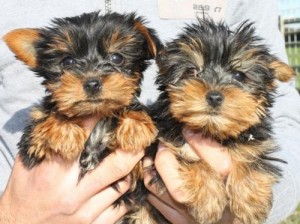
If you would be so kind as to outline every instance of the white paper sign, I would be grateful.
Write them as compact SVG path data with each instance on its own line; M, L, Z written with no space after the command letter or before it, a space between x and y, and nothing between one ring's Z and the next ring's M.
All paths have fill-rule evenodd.
M209 17L216 21L224 20L227 6L227 0L158 0L159 14L160 18L165 19L194 19L197 17L201 18L205 17Z

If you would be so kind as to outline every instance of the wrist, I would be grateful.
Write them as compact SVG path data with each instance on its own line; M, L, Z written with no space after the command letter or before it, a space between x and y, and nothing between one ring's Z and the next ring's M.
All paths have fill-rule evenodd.
M12 224L16 223L16 221L11 209L9 209L9 207L5 200L4 193L0 196L0 223L3 224Z

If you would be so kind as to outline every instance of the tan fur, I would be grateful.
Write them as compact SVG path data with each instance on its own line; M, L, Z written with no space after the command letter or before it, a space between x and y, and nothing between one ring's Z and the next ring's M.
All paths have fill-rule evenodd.
M241 144L237 144L234 146L240 150L235 150L229 149L231 157L235 161L245 162L246 164L251 162L255 162L264 152L265 154L266 149L273 148L277 147L276 146L273 140L269 139L270 140L262 141L260 142L255 145L247 145Z
M135 28L142 34L143 34L146 39L146 40L148 44L148 48L150 53L152 57L155 57L157 53L156 45L149 33L147 28L140 22L136 22L135 24Z
M257 59L259 58L254 55L260 54L260 50L259 48L255 48L247 49L247 45L245 45L244 48L239 49L239 50L234 56L232 60L232 61L237 60L238 60L243 63L249 61L253 62L253 60L260 62Z
M274 70L275 74L275 77L279 80L283 82L287 82L288 81L296 75L295 71L289 66L281 61L276 60L272 62L271 61L270 68Z
M64 37L53 37L53 43L49 43L48 46L47 53L55 52L55 51L59 52L63 52L68 53L71 51L72 51L74 43L73 43L71 38L69 34L70 33L65 32L64 35Z
M221 218L224 209L228 202L229 208L236 216L234 223L253 224L262 223L266 218L271 207L272 197L272 185L276 182L277 177L271 174L264 172L260 172L251 168L250 164L255 164L266 149L275 148L274 141L271 139L254 144L256 145L235 144L234 149L228 149L234 165L231 170L226 184L226 188L220 177L216 174L202 161L186 153L186 148L177 149L169 143L167 146L174 150L180 158L184 158L184 161L190 161L191 164L181 164L180 173L184 181L180 194L182 202L190 207L190 214L200 223L207 224L216 222ZM236 137L243 131L260 122L260 117L265 116L266 112L264 105L267 100L262 97L259 99L254 98L251 94L244 92L239 88L222 86L213 88L199 81L189 80L179 87L171 86L167 89L171 103L170 109L174 117L178 120L186 124L189 128L209 133L220 140L227 139L229 136ZM212 90L216 90L221 92L224 96L224 101L220 109L211 108L206 101L205 97L207 92Z
M123 74L116 73L108 76L98 77L95 74L94 76L101 81L102 85L102 90L97 97L94 98L95 102L87 101L87 96L84 90L84 83L86 80L78 78L77 76L67 72L61 77L61 80L59 84L50 84L46 87L52 92L54 102L57 102L58 110L62 113L70 117L94 114L110 115L116 110L129 105L135 93L137 86L137 79L125 77ZM91 78L91 75L86 78L88 79Z
M155 140L157 134L157 130L152 120L145 112L141 111L126 111L120 115L119 120L118 126L115 133L112 137L109 147L112 151L119 147L124 151L129 152L135 154L144 150L148 146ZM130 191L134 191L136 188L137 181L143 179L143 169L142 162L139 162L135 167L131 173L131 182L132 182L131 186Z
M226 188L229 199L229 205L231 210L236 216L240 223L247 224L258 224L262 223L266 220L268 213L271 208L272 204L272 187L276 181L276 178L270 174L253 169L249 164L245 163L238 162L234 162L232 170L228 176Z
M47 118L44 122L36 125L32 133L32 145L28 150L30 155L34 154L37 158L41 158L45 157L49 159L52 152L58 153L63 159L70 160L74 160L80 153L83 149L85 141L87 137L83 129L79 125L75 123L71 120L62 119L54 114Z
M239 61L241 63L237 64L234 64L233 68L242 70L248 68L252 65L259 64L261 63L260 58L256 56L254 56L259 54L260 49L254 48L246 50L244 49L246 48L242 48L234 57L231 62ZM275 59L269 64L269 68L273 70L274 72L275 78L279 80L279 81L286 82L288 81L296 75L295 71L288 65L276 59ZM264 65L262 64L262 66L266 66Z
M125 46L127 46L134 42L135 40L134 36L130 35L126 36L123 36L119 34L119 30L115 30L111 35L110 39L108 41L107 39L103 40L104 45L106 48L108 52L117 52L119 48L120 49Z
M221 177L208 165L203 161L198 161L200 162L189 164L181 164L179 171L182 178L184 184L180 189L179 196L180 194L180 202L185 204L188 206L190 214L201 224L215 223L221 218L224 210L227 203L227 198L225 190L225 186Z
M47 117L46 113L39 108L38 107L34 107L34 109L33 107L30 113L30 117L35 121L38 121L39 120Z
M58 109L61 113L65 114L70 117L71 117L79 113L83 113L83 110L82 112L74 110L73 108L79 103L86 100L86 95L83 88L83 80L70 73L66 72L65 74L61 76L61 79L59 83L51 84L50 83L47 87L53 94L53 101L57 102L58 108Z
M128 30L128 35L121 33L119 28L112 24L113 29L108 37L98 38L104 45L100 53L98 48L97 36L92 38L95 30L99 28L97 19L92 19L90 26L86 25L85 16L77 17L73 23L70 19L54 20L54 27L43 30L40 35L38 29L21 29L13 31L4 36L4 40L17 57L24 62L40 76L45 78L42 84L46 86L47 94L40 106L31 111L31 124L27 127L20 143L20 148L23 162L28 168L32 168L44 159L50 159L55 153L67 162L77 160L87 142L86 153L81 154L80 163L80 179L88 171L95 168L107 155L105 151L111 146L121 147L125 151L136 153L141 152L155 140L157 129L149 116L143 111L128 111L131 105L138 106L139 102L133 100L139 93L142 72L147 66L147 60L156 56L157 51L155 42L157 37L140 22L140 18L136 18L136 23ZM143 177L142 162L139 162L131 173L132 182L130 191L138 190L137 184ZM87 135L87 126L100 119L105 122L103 130L95 130L92 141ZM137 219L141 218L140 223L152 223L149 208L144 207L135 214ZM123 55L126 65L119 64L115 66L113 60L109 61L111 53L119 53ZM87 30L78 36L71 32L76 27ZM64 57L72 57L76 63L69 65L65 64ZM88 48L89 54L85 54L79 46L82 41ZM115 123L108 123L116 118L120 121L116 130L110 130L115 128ZM53 59L46 69L43 65L49 58ZM134 204L138 198L125 198L124 201L131 200ZM111 63L111 69L104 69L107 63ZM97 86L90 87L92 83L97 83ZM147 44L149 49L141 49ZM139 51L132 55L131 51ZM42 57L37 59L37 53ZM128 18L126 14L123 18ZM41 61L41 66L37 63ZM99 149L99 145L104 148ZM86 154L88 158L83 158ZM95 61L96 57L100 60ZM42 38L47 35L46 39ZM109 138L113 135L113 139Z
M228 27L203 20L196 24L188 26L183 34L167 44L165 50L160 53L162 57L157 61L161 77L157 79L161 90L167 94L167 101L162 94L157 105L168 106L170 114L164 114L159 118L173 119L181 124L178 128L174 130L174 134L184 128L200 133L205 137L211 137L222 145L231 157L231 164L228 176L225 181L186 146L179 148L171 144L177 144L181 141L162 129L162 135L167 139L160 139L164 145L175 152L180 165L180 176L183 180L183 184L177 189L176 200L180 201L189 207L189 211L198 223L208 224L221 223L220 219L225 209L235 217L234 224L257 224L264 223L270 211L272 203L272 187L281 175L280 169L271 160L281 160L273 157L272 152L276 152L278 147L272 136L271 124L269 110L272 105L277 80L287 82L295 76L295 72L287 65L271 55L265 46L258 44L258 38L252 35L251 24L244 26L243 24L236 32L225 31ZM215 39L209 39L211 33L218 33ZM249 35L249 39L244 39L243 35ZM214 24L217 30L211 29ZM199 37L199 31L204 35Z
M157 134L157 130L154 124L149 116L145 112L137 111L126 111L121 115L117 129L116 134L116 141L118 145L125 151L131 152L133 153L137 153L143 150L153 142Z
M199 130L200 128L204 132L206 131L216 136L221 139L225 139L229 136L236 137L243 131L260 122L260 116L266 113L264 107L262 106L263 100L258 100L251 95L244 92L238 88L233 88L219 87L219 89L214 89L223 93L225 100L220 109L221 110L216 111L212 108L209 107L205 99L206 93L212 89L208 86L195 80L188 80L183 86L171 88L168 89L170 99L172 103L170 109L174 117L180 121L186 124L189 128ZM212 112L216 115L211 116Z
M146 204L142 206L136 205L134 208L135 212L131 213L129 214L131 215L127 215L129 222L126 222L126 224L158 224L153 218L151 215L151 209L148 204ZM165 224L163 223L158 223L161 224ZM121 222L122 224L124 223L122 222Z
M138 87L138 78L133 78L127 77L120 73L115 73L103 78L102 83L103 83L102 98L104 99L109 101L107 102L113 101L110 103L115 104L115 105L111 107L116 107L118 108L128 106L135 95L136 91ZM140 74L137 75L140 76Z
M199 43L199 41L192 39L191 38L193 44L189 45L185 43L179 43L181 50L187 54L189 59L192 59L192 61L194 64L198 66L198 68L202 68L204 64L204 59L202 54L199 54L199 51L201 51L201 49L199 49L199 44L201 47L201 43Z
M30 67L32 68L36 67L36 52L34 47L34 43L39 39L39 33L37 29L16 29L6 34L3 38L3 39L7 44L13 53L14 52L17 58L25 63Z

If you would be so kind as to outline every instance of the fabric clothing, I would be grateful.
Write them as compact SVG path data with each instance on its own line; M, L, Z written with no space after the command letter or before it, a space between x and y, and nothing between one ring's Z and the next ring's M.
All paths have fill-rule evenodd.
M11 0L1 4L0 12L0 37L12 30L17 28L36 27L43 27L49 25L51 18L73 16L86 12L101 10L102 13L110 9L117 12L131 12L136 11L138 15L146 17L149 26L157 30L158 35L164 42L174 38L185 24L193 22L192 20L177 20L159 19L158 0L113 0L109 1L99 0L89 0L85 1L77 0L21 0ZM1 57L0 62L0 192L4 190L9 177L17 150L17 145L27 121L30 108L35 104L39 103L44 95L44 89L40 84L42 79L37 77L21 62L15 59L13 55L1 39L0 44ZM274 204L268 222L272 224L277 223L291 214L296 207L300 199L300 176L298 172L300 168L300 98L294 87L294 81L287 84L279 83L278 93L272 113L274 120L275 137L282 150L274 155L285 160L289 164L280 164L284 172L284 177L274 188ZM265 43L270 47L272 52L287 63L283 39L278 29L278 16L276 0L263 1L259 0L228 0L225 22L233 29L243 21L247 19L254 22L257 29L257 34L265 39ZM148 104L154 101L158 95L154 82L157 69L154 63L145 73L145 77L142 88L141 101Z

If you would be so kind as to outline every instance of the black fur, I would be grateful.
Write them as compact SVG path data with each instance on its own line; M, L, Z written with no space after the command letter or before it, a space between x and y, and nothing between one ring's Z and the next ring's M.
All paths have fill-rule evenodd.
M49 27L34 29L21 29L25 38L19 40L35 53L26 55L35 63L30 64L18 54L18 49L24 50L23 46L8 39L8 43L19 59L24 61L36 75L43 78L42 84L46 89L46 95L40 105L35 109L39 112L32 116L30 123L25 129L19 144L19 154L25 166L30 169L44 160L46 156L38 157L35 151L30 153L31 146L35 144L47 145L48 137L33 141L36 126L46 121L49 117L79 125L78 121L88 116L94 115L101 118L85 143L83 151L80 156L80 166L81 170L79 180L89 171L93 169L106 157L111 153L110 140L118 125L120 115L128 111L142 111L147 113L147 108L137 100L141 90L140 85L143 78L143 73L162 46L161 42L153 29L146 27L146 21L134 13L125 14L111 13L101 15L99 11L72 17L54 19ZM104 78L117 73L136 84L135 93L130 93L130 103L116 99L102 99L102 88L96 92L89 92L85 89L90 87L86 84L91 79L101 82ZM72 96L75 100L66 110L61 108L62 99L67 101L70 97L62 98L67 91L63 91L61 98L57 98L56 92L61 86L63 78L66 74L71 76L81 90L82 99L77 99L76 92ZM146 203L145 195L146 189L142 180L137 180L137 187L133 192L129 192L124 195L116 202L115 207L122 202L131 207L135 205L135 210L130 212L136 212L139 208L138 204L142 201ZM118 105L117 109L94 109L94 102L90 110L82 107L76 108L75 104L83 101L87 105L91 101L101 102L104 108L111 103ZM112 59L115 53L123 57L122 64L115 63ZM105 91L127 91L114 88ZM117 191L119 186L115 182L112 186ZM127 216L122 223L126 223L131 217ZM51 146L46 148L41 150L50 150ZM105 110L105 114L100 113ZM72 63L68 63L71 59ZM64 134L68 133L68 129Z
M159 73L157 77L156 82L161 93L158 99L151 108L151 113L154 120L157 124L159 131L158 137L164 141L170 143L176 147L181 147L186 143L182 134L183 128L189 128L189 125L177 119L171 111L170 107L173 102L170 101L169 90L174 87L182 87L188 79L203 83L212 89L221 87L232 88L237 88L246 93L250 94L256 99L266 99L262 106L265 108L265 113L260 114L259 123L254 124L243 131L237 136L231 136L229 135L225 138L221 138L215 133L211 133L205 126L193 127L194 131L202 133L205 136L212 138L231 151L238 151L240 145L246 145L258 147L262 147L262 143L269 140L273 141L272 124L272 120L270 116L269 109L273 105L273 101L275 90L268 90L267 86L274 82L275 78L275 71L268 67L273 60L279 60L271 54L266 46L262 44L262 39L256 36L253 24L248 21L241 24L235 31L231 31L224 22L216 23L208 19L203 20L199 19L197 22L186 26L183 31L175 39L168 42L157 58L157 62L159 69ZM267 173L277 178L281 177L281 170L275 165L271 161L285 162L280 159L273 158L271 154L279 149L275 144L267 147L251 165L252 169ZM243 59L245 68L241 68L245 73L247 81L244 83L233 79L233 74L237 71L234 68L236 63L240 63L238 56L255 48L255 53L248 59ZM195 62L190 54L183 50L183 45L192 46L192 51L203 59L203 65L201 66ZM193 162L179 155L176 156L181 164L188 164ZM152 182L161 181L157 177ZM190 116L187 111L186 116ZM236 108L242 110L244 108ZM202 116L200 112L198 116ZM203 219L200 223L204 223Z
M155 57L149 53L148 44L145 38L139 31L134 29L135 22L145 23L144 18L138 17L135 13L125 14L111 13L103 15L97 12L83 14L79 16L54 19L49 27L37 29L39 36L38 40L33 44L36 52L37 65L32 69L36 75L44 78L43 84L46 88L47 95L43 100L41 104L41 109L48 115L54 113L58 113L58 108L57 103L53 97L51 91L47 87L48 84L52 84L59 83L62 75L65 69L70 70L78 76L84 78L88 72L93 72L99 75L108 75L114 72L120 72L129 77L134 77L139 73L141 77L137 77L140 84L143 78L142 74L149 64L149 60ZM112 34L117 29L120 36L126 37L130 35L134 36L136 40L128 46L124 46L118 53L124 56L126 62L119 66L111 63L109 59L110 55L106 50L104 40L110 39ZM26 129L22 138L18 145L20 150L20 154L25 166L30 168L39 163L44 159L37 160L34 155L28 155L27 151L30 146L31 133L35 126L47 118L43 118L40 122L32 120ZM147 28L148 32L158 49L162 46L153 29ZM72 57L76 62L75 64L63 69L62 62L65 57ZM55 45L57 39L67 44L68 48L64 52L51 46ZM140 102L136 100L140 93L140 88L137 88L135 96L132 100L132 105L127 108L129 109ZM65 37L67 32L69 36L69 40ZM62 113L60 116L66 116ZM64 119L68 119L67 115Z
M241 24L233 33L225 23L217 24L211 20L203 20L199 19L198 22L191 25L187 25L182 33L177 38L170 42L166 43L166 47L161 52L157 59L159 71L156 82L161 93L157 101L150 107L152 115L160 130L159 135L178 146L185 144L181 134L184 124L174 118L170 111L170 102L168 92L165 90L171 85L180 86L188 79L198 79L207 84L213 86L232 86L240 88L250 93L258 98L265 97L267 100L264 106L268 111L261 119L260 124L251 127L236 138L230 138L220 141L217 136L210 136L210 133L206 133L208 136L213 137L219 142L227 145L234 141L250 144L247 135L252 134L259 141L263 141L272 137L272 129L271 127L272 119L269 115L269 109L273 104L274 92L270 92L265 89L266 85L272 82L275 78L271 70L261 65L267 64L275 57L270 54L268 48L264 45L260 43L262 39L254 35L255 30L252 23L247 21ZM233 71L231 65L235 63L232 59L238 50L248 45L247 49L255 48L260 49L255 56L261 60L262 64L255 64L250 66L247 75L252 81L243 85L232 80L231 75ZM203 55L204 63L203 68L198 68L184 52L180 51L179 43L188 43L192 38L201 40L202 44L198 46L199 54ZM197 74L194 78L187 73L195 68ZM201 126L198 131L201 131Z

